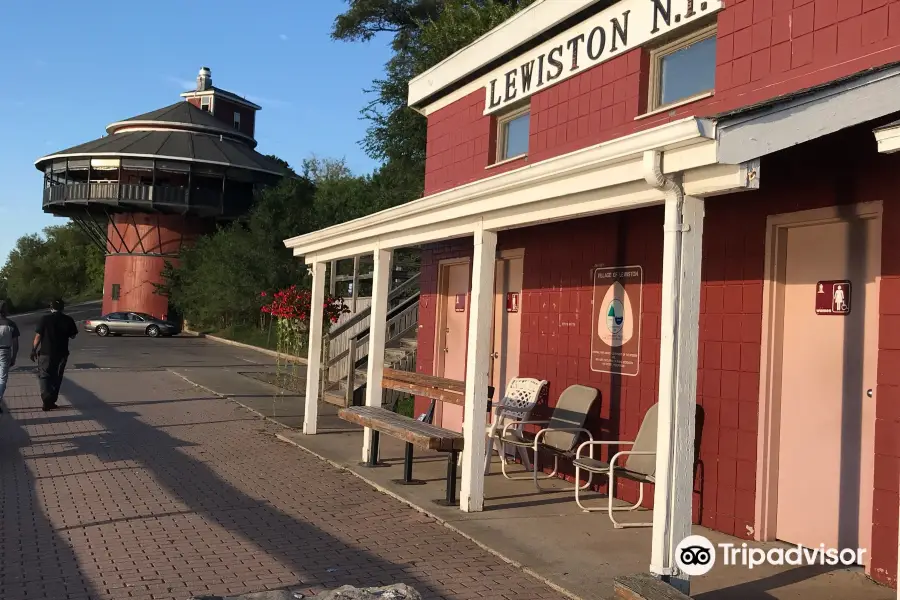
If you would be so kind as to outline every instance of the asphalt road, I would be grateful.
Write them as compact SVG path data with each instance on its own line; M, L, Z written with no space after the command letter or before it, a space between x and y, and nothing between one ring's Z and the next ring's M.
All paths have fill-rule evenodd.
M140 370L182 367L208 367L231 368L242 367L250 370L275 364L275 359L253 350L246 350L188 335L170 337L150 338L142 336L102 337L83 331L82 322L86 319L101 316L101 306L98 302L69 306L65 312L74 318L79 326L79 334L70 344L70 356L67 370L78 369L133 369ZM19 327L21 334L21 348L17 363L12 371L33 369L28 357L28 350L31 345L36 325L45 311L11 316Z

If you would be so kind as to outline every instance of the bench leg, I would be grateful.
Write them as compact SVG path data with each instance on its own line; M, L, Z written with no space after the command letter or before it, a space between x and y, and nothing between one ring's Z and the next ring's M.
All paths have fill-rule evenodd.
M405 450L404 467L404 474L403 479L394 479L392 482L399 485L422 485L426 483L425 481L412 479L413 465L414 447L412 443L407 442Z
M380 435L379 431L372 429L371 440L368 459L366 463L360 463L360 467L366 467L370 468L386 466L378 461L379 453L379 443Z
M459 451L451 451L448 457L446 483L446 495L444 499L434 500L434 503L444 506L454 506L458 505L458 501L456 493L457 466L459 455Z

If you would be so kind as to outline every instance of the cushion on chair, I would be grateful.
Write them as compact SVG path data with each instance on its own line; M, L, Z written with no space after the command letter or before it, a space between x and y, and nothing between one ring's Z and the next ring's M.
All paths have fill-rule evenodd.
M657 411L658 405L654 404L648 410L644 417L635 442L629 450L655 453L657 438ZM627 455L624 465L628 470L641 474L652 479L655 474L656 462L656 455ZM616 472L618 473L618 466Z
M587 457L582 457L574 460L572 464L591 473L600 474L607 474L609 471L609 464L605 462ZM633 471L625 467L617 466L613 474L617 477L621 477L645 483L652 483L655 481L654 477Z
M590 410L598 396L599 392L594 388L578 385L572 385L564 390L553 410L548 428L583 428ZM572 452L580 436L579 432L561 431L555 431L547 434L541 438L542 445L561 453L567 453Z
M516 446L529 447L533 447L533 437L530 439L525 438L521 432L516 430L509 430L505 436L501 438L502 442L505 443Z

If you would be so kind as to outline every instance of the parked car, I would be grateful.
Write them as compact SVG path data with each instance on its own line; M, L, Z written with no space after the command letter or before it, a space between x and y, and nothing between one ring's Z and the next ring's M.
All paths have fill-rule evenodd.
M95 333L99 336L131 334L132 335L145 335L151 337L169 336L179 332L176 324L156 318L145 313L127 312L113 312L96 319L85 320L83 326L85 331Z

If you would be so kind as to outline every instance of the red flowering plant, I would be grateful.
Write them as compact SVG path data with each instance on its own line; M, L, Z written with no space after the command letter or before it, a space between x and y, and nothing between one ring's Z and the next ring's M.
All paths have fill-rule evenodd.
M287 288L276 291L271 297L264 291L260 293L260 297L264 303L260 311L276 319L278 336L278 351L290 354L299 354L303 339L308 332L311 313L311 292L293 285ZM341 315L350 312L342 298L326 295L323 305L323 323L330 325L338 322Z

